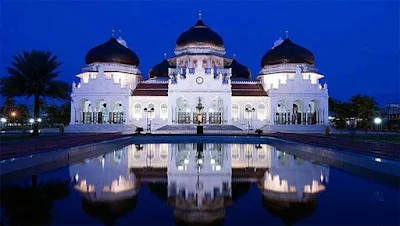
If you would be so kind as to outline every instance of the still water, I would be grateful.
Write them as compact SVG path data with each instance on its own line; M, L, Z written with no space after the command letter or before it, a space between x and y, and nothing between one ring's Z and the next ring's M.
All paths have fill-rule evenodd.
M36 225L102 225L187 225L191 224L204 225L355 225L400 225L400 198L399 187L381 184L374 180L357 176L353 173L303 159L268 144L226 144L208 143L202 144L187 143L183 144L133 144L69 166L39 175L22 179L9 184L2 184L1 197L1 225L19 225L23 224Z

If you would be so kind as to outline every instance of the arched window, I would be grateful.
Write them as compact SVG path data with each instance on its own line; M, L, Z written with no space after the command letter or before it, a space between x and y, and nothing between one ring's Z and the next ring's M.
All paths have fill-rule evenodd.
M138 104L135 104L134 114L134 118L139 119L143 118L142 117L142 109L141 104L137 103Z
M163 103L162 105L161 103L160 112L160 117L163 121L164 120L168 118L168 108L167 104Z
M153 103L149 103L147 106L148 115L149 119L154 119L155 117L155 109L156 111L155 106ZM152 109L154 110L151 110Z
M257 113L257 119L260 120L265 120L266 118L266 112L265 110L266 108L264 104L260 103L258 106Z
M232 118L233 120L237 120L240 119L239 109L239 105L237 104L233 104L232 106L232 110L231 115L232 113Z
M247 119L251 119L254 112L253 109L252 105L248 103L248 104L245 105L244 110L244 117Z

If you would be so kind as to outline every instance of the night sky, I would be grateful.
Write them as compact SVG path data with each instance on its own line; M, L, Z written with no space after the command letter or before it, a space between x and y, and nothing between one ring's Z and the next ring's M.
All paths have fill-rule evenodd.
M6 70L16 52L33 49L48 50L56 54L63 63L61 80L71 83L84 65L85 55L89 49L108 40L111 36L111 29L122 29L122 38L126 40L129 47L137 53L141 62L139 67L146 78L150 68L164 59L164 51L172 57L176 39L180 34L196 22L199 10L202 11L204 22L223 37L229 58L236 54L236 59L250 68L253 78L259 73L261 56L272 47L273 43L280 35L284 39L286 29L292 41L312 51L316 58L316 66L326 77L321 81L328 83L330 96L343 101L357 93L373 96L381 105L393 102L400 102L400 40L400 6L398 1L338 1L334 0L324 1L209 1L95 1L89 0L71 1L51 0L47 1L19 0L0 0L1 8L1 48L1 76L5 76Z

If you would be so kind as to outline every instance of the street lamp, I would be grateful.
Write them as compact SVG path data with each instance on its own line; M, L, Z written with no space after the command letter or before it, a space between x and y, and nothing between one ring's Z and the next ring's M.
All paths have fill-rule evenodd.
M30 121L29 122L32 124L34 123L34 119L32 118L28 120Z
M250 113L253 113L255 110L254 106L253 108L247 108L246 106L245 110L247 113L248 124L247 127L248 133L251 129L250 124Z
M42 120L43 119L39 118L38 117L37 122L42 122Z
M374 122L377 126L377 135L379 131L379 125L381 124L382 120L382 119L378 117L374 119Z
M151 112L154 112L154 108L144 108L144 110L146 113L146 119L147 129L147 133L151 133L151 118L150 120L150 124L149 121L149 114L151 114Z

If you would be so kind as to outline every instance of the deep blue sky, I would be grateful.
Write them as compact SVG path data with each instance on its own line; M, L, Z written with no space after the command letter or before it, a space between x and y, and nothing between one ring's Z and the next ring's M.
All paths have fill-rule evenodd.
M228 57L236 53L236 59L248 66L254 78L260 69L260 61L262 56L285 30L289 30L289 36L294 42L307 48L313 52L316 58L316 65L322 74L326 76L322 81L328 83L330 96L338 99L345 100L357 93L374 96L381 105L392 102L400 102L400 58L399 30L400 10L399 1L338 1L334 0L324 1L191 1L178 1L174 0L162 1L97 1L87 0L73 1L51 0L47 1L21 0L2 0L1 5L1 71L1 76L5 76L5 67L11 63L13 54L19 51L32 49L49 50L58 56L63 63L61 79L71 84L84 64L84 58L87 50L110 39L112 29L122 29L122 36L127 42L129 47L137 53L141 61L140 68L146 77L150 67L163 60L164 51L171 57L177 37L196 22L198 10L202 10L204 22L223 37Z

